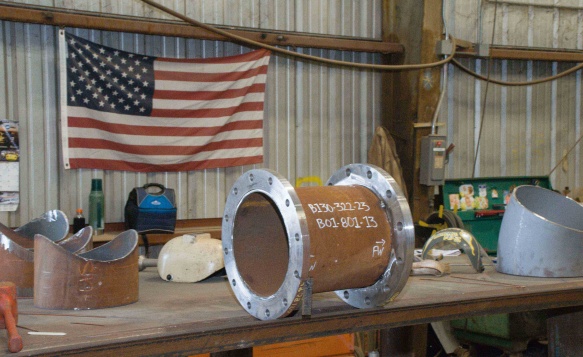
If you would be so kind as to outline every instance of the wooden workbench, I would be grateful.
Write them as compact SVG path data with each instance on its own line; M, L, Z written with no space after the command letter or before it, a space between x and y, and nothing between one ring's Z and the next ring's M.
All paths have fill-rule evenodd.
M124 355L190 355L198 353L234 350L252 346L358 331L406 326L448 319L495 313L550 309L583 305L583 278L528 278L498 274L491 266L482 274L454 273L444 277L411 277L403 291L397 299L383 308L359 310L346 305L332 293L315 294L312 318L289 317L273 321L259 321L245 312L234 297L224 277L217 277L195 284L166 282L159 278L154 267L140 273L140 298L138 302L127 306L99 310L71 311L43 310L34 307L32 299L19 299L19 329L24 341L24 351L13 355L53 355L57 356L81 354L85 356L93 354ZM27 334L29 330L48 332L65 332L66 336L35 336ZM5 331L0 331L0 355L7 354Z

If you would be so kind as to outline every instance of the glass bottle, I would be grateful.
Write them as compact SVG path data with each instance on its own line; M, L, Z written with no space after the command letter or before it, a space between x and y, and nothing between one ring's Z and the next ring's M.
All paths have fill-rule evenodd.
M86 226L85 219L83 215L83 210L79 207L76 211L76 216L74 217L73 224L73 233L76 233L82 229Z
M102 179L92 179L91 192L89 198L89 224L94 228L94 234L102 234L104 230L104 195L102 189Z

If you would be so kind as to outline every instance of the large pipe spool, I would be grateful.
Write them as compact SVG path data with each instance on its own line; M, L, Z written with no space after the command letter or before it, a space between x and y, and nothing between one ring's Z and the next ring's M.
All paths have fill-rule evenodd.
M392 177L378 167L364 164L352 164L339 169L327 182L327 186L294 188L287 180L276 172L264 169L249 170L235 182L228 195L222 223L222 237L225 265L230 284L241 305L252 315L263 320L275 319L289 314L296 309L308 282L313 293L333 291L343 300L354 307L363 308L381 306L396 297L407 281L413 260L414 228L408 204L403 193Z

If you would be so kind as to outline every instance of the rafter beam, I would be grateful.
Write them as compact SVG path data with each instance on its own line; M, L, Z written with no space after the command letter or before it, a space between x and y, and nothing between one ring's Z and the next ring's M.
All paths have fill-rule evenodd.
M492 46L489 50L489 54L486 58L496 59L515 60L549 61L564 62L583 62L583 52L575 50L561 49L531 48L504 46L505 47ZM455 53L457 57L477 57L476 52L474 47L468 47L470 48L459 50Z
M95 29L102 30L192 38L208 40L230 41L224 37L201 28L175 21L167 21L159 19L147 19L143 18L90 12L72 11L57 8L6 3L0 1L0 20L68 27ZM221 27L234 33L266 44L283 46L313 48L389 54L394 53L402 53L404 50L402 44L385 41L367 39L284 32L253 30L228 27Z

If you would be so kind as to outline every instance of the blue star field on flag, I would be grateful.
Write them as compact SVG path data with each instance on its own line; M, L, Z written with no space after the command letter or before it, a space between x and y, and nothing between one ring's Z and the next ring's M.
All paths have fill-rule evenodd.
M101 111L134 115L149 116L152 110L152 96L154 92L154 72L153 63L155 58L118 50L96 44L70 34L65 34L68 48L67 67L68 82L67 87L68 106L81 106Z

